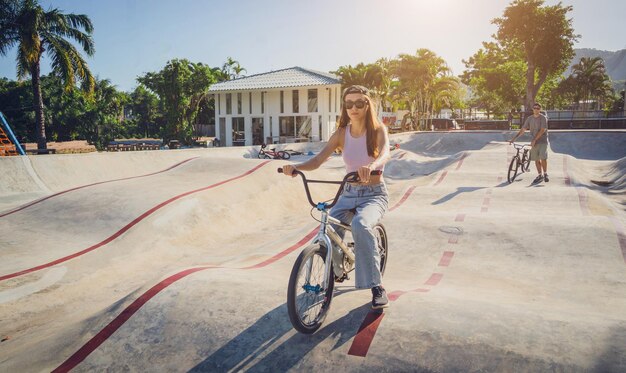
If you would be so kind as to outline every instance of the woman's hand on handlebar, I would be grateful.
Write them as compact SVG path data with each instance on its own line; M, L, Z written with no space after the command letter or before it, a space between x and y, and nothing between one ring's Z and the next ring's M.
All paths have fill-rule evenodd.
M295 166L296 165L285 165L282 167L283 173L283 174L287 176L295 177L297 176L293 171L297 170Z
M363 166L359 167L357 171L359 178L359 182L364 183L368 183L370 180L370 175L372 170L369 165L367 166Z

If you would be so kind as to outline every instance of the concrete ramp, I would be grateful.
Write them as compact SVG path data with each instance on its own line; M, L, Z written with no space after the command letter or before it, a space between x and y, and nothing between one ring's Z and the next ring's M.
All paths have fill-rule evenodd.
M39 182L20 164L8 162L12 183L0 182L3 199L10 193L25 202L0 212L0 371L294 371L516 371L626 372L626 224L623 146L626 132L552 132L549 159L550 183L532 184L536 171L521 174L509 185L505 174L514 151L507 142L510 132L417 133L392 135L392 143L399 143L384 173L390 192L390 209L384 220L389 236L390 253L384 283L392 304L382 315L369 311L370 291L355 291L352 280L337 285L329 316L320 331L308 337L292 329L285 305L289 274L296 257L317 232L300 180L277 174L275 169L288 162L255 159L255 147L154 152L30 157ZM340 179L344 173L340 157L335 156L310 176L319 179ZM334 194L334 185L319 185L313 192L316 200L326 200ZM605 140L597 155L584 147L587 137ZM321 144L298 145L298 150L320 150ZM298 154L294 163L308 158Z

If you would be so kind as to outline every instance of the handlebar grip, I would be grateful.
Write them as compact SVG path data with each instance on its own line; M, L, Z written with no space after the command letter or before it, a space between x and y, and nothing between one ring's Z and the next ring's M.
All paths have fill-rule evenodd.
M283 169L282 168L278 168L277 171L279 173L283 173Z

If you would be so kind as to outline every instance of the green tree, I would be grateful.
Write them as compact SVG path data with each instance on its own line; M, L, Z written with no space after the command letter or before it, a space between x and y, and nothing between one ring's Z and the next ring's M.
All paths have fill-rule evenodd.
M247 70L241 66L239 62L235 60L231 57L227 57L227 61L223 65L222 70L221 68L222 77L226 79L223 80L229 80L236 79L242 77L242 72Z
M603 60L599 57L582 57L580 61L572 66L572 73L564 82L565 89L570 91L570 97L574 97L575 106L583 110L589 110L591 105L591 101L596 101L598 105L598 109L602 108L602 103L612 98L614 94L611 80L607 73Z
M222 75L216 75L216 70L200 63L192 63L185 59L176 59L168 62L162 71L148 73L138 78L138 82L142 84L158 96L160 108L163 114L164 127L161 135L166 143L173 138L189 144L192 134L192 124L202 102L201 97L205 97L210 85L218 81Z
M135 127L134 133L147 138L157 135L157 131L156 124L159 113L158 108L158 96L147 90L145 86L140 84L135 89L131 94L131 103L130 105Z
M492 21L498 28L495 39L506 55L512 56L521 55L526 66L526 83L524 103L526 109L530 108L544 82L551 76L560 76L567 67L574 54L573 45L579 36L573 33L572 20L567 18L567 13L572 10L573 6L564 6L560 3L553 6L544 6L544 0L514 0L505 10L503 16Z
M461 93L459 80L451 75L451 71L443 59L428 49L418 49L415 55L401 54L397 60L392 61L394 77L399 81L393 95L400 101L404 101L410 112L409 116L414 127L419 123L422 130L426 128L428 119L432 119L434 110L438 108L446 107L453 102L458 102L453 97L458 97Z
M12 0L3 3L0 18L0 55L6 55L13 47L17 45L17 74L19 79L31 76L38 149L47 149L43 99L41 89L41 59L45 52L50 59L53 72L62 78L66 91L71 91L74 87L78 78L83 84L83 88L89 91L93 90L95 81L85 61L76 48L68 39L72 39L78 43L87 55L91 56L94 52L94 44L91 35L94 26L86 15L64 14L56 8L46 11L34 0Z

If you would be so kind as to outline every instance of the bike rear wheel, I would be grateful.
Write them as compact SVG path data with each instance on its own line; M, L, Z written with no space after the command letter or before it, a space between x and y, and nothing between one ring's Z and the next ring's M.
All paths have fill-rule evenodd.
M281 158L282 159L290 159L291 155L291 154L285 151L278 151L277 154L277 159Z
M325 268L327 249L319 244L311 244L302 251L294 264L289 280L287 298L287 307L290 320L295 329L304 334L311 334L320 328L326 317L332 300L334 285L334 278L332 270L327 275ZM328 286L324 290L323 285L325 276L328 276Z
M376 240L377 247L380 257L380 264L379 268L380 268L381 277L383 276L385 271L388 258L388 247L387 234L385 229L382 223L378 223L374 228L374 233Z
M514 156L512 160L511 161L508 171L508 175L507 175L509 184L510 183L512 183L517 175L520 162L518 156Z

